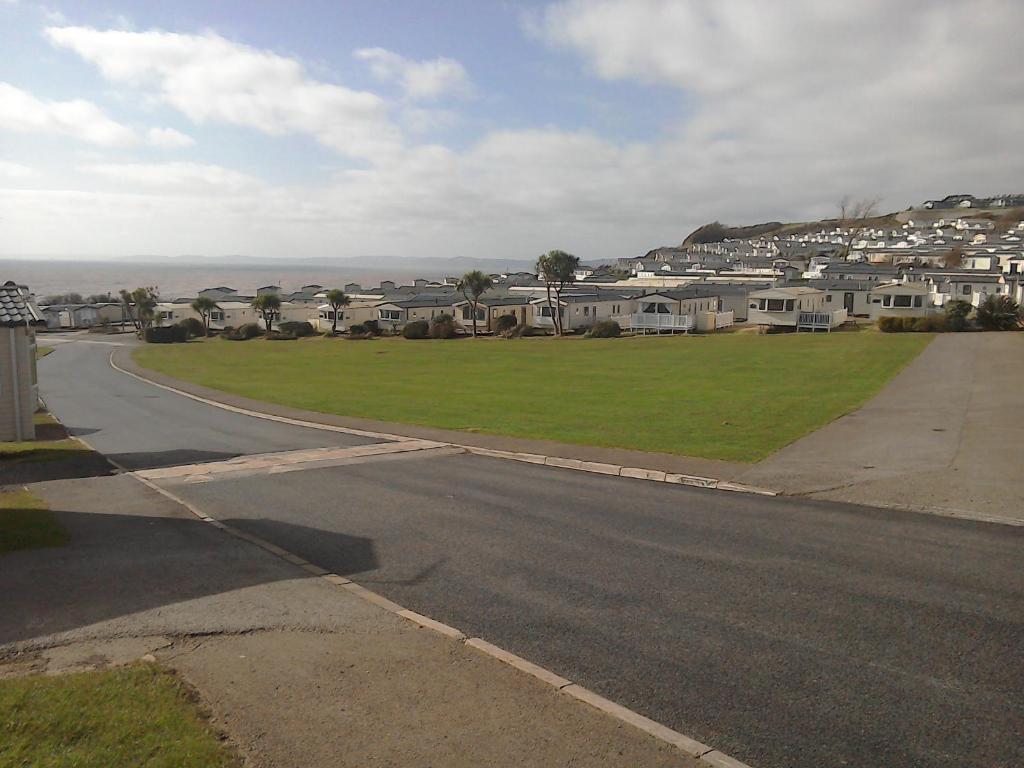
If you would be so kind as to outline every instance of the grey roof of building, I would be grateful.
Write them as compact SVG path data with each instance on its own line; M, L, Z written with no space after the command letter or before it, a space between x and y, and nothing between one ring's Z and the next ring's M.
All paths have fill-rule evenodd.
M381 302L393 304L404 309L426 307L451 307L453 303L452 297L438 297L417 297L405 300L389 301Z
M863 262L834 262L825 266L822 271L827 272L861 273L884 274L891 274L895 275L898 271L896 267L891 267L874 265Z
M8 327L45 325L46 321L41 312L32 299L27 289L12 281L7 281L0 288L0 326Z
M877 287L877 282L840 279L812 279L807 281L808 286L821 290L867 291L872 290Z

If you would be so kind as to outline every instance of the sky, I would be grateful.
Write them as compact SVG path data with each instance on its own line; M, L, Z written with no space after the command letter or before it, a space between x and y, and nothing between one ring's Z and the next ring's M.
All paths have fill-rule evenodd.
M292 0L288 3L251 0L149 2L0 0L0 256L246 255L278 258L380 256L532 258L555 247L592 260L641 255L652 247L680 242L690 230L713 219L732 224L813 219L833 215L840 197L879 198L883 209L897 210L952 193L992 194L1024 192L1024 71L1019 62L1024 3L1019 0L566 0L516 3L497 0Z

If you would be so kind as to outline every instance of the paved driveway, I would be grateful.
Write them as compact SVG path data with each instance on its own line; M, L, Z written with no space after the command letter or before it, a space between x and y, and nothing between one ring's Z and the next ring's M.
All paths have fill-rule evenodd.
M919 357L862 408L788 446L739 476L742 481L818 498L920 509L958 511L1024 522L1024 388L1024 333L964 333L938 335Z

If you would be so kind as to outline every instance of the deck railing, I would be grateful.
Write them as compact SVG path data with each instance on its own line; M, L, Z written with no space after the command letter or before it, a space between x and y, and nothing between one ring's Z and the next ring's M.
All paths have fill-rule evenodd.
M688 332L694 328L694 318L689 315L682 316L669 314L645 313L633 313L626 315L613 316L611 319L617 322L621 328L631 330L650 330L682 332Z

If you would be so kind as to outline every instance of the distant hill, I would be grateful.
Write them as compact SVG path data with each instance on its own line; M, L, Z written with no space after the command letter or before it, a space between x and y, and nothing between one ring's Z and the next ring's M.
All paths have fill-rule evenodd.
M682 243L683 247L703 243L721 242L727 239L745 239L763 236L790 235L816 231L837 225L838 219L831 218L816 221L787 223L773 222L741 226L728 226L716 221L699 227L688 235ZM959 217L984 218L1010 223L1024 219L1024 206L1005 208L972 208L939 210L916 208L882 215L863 221L865 227L881 227L898 226L910 220L932 222L942 219L951 220Z

